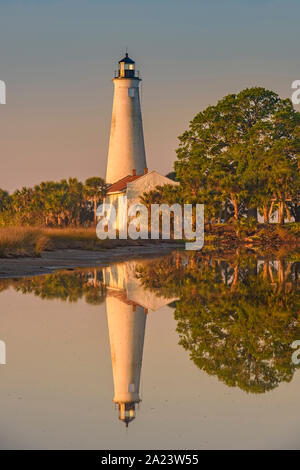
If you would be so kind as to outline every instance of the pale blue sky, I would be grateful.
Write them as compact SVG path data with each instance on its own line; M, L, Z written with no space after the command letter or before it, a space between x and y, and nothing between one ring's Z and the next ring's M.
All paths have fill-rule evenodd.
M300 78L299 56L300 0L148 0L0 0L0 78L7 82L7 106L0 105L1 160L0 187L11 190L22 185L32 185L42 180L76 176L81 179L97 174L103 176L105 171L112 103L112 77L117 62L127 46L130 54L136 61L142 76L142 104L148 167L165 173L172 169L178 136L184 131L195 114L228 93L237 92L246 87L257 85L272 89L284 97L291 97L291 82Z

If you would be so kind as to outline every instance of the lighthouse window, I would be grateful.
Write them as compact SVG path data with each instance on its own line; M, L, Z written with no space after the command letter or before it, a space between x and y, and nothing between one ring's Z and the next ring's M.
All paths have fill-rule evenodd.
M127 391L131 392L134 392L135 390L135 384L129 384L129 390Z
M123 77L125 76L125 65L124 63L120 63L119 67L120 69L120 76Z
M134 88L130 88L129 87L128 92L129 97L134 98L135 94L135 90Z

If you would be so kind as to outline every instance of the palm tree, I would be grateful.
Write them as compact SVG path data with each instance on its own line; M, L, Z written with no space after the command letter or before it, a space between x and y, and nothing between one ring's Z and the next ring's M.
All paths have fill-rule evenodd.
M7 209L10 203L10 197L8 192L0 188L0 211L3 211Z
M107 185L104 180L100 177L92 177L90 178L89 178L85 181L84 192L88 201L89 201L93 204L94 214L94 223L96 226L97 220L97 214L96 216L97 208L98 204L102 201L105 196L107 192Z

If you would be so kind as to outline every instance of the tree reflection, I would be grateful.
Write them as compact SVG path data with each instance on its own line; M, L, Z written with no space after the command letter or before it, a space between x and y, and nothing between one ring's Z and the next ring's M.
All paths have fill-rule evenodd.
M292 380L296 367L291 361L294 350L290 347L295 340L300 340L300 322L299 255L295 254L273 257L260 257L237 250L235 255L225 255L215 256L196 253L177 252L167 257L142 262L136 267L126 270L120 264L120 275L126 272L130 277L135 272L140 281L134 290L130 281L132 299L142 305L149 299L146 290L155 291L157 298L175 299L175 315L180 344L189 352L191 360L201 369L211 375L215 375L228 386L236 386L247 392L262 393L274 389L282 382L288 382ZM10 287L23 294L30 293L47 300L56 299L76 303L80 298L92 305L99 305L105 300L106 290L102 269L87 268L79 271L63 272L23 279L0 280L0 292ZM116 282L115 267L110 272L112 282Z
M76 302L83 298L88 303L94 305L100 305L105 299L105 288L101 280L102 272L96 269L90 270L68 272L59 272L43 276L38 276L30 278L14 279L9 280L5 279L0 279L0 292L10 287L23 294L33 294L43 299L50 300L57 299L70 302Z
M197 366L211 375L215 375L228 386L237 386L246 392L261 393L274 389L282 382L291 382L296 367L291 360L293 351L290 344L296 339L300 339L299 311L300 301L298 278L299 263L282 260L266 260L258 261L256 257L238 253L235 257L228 259L219 259L197 255L176 254L140 267L137 274L146 288L158 290L165 295L179 297L176 303L175 316L181 345L190 353L190 357Z

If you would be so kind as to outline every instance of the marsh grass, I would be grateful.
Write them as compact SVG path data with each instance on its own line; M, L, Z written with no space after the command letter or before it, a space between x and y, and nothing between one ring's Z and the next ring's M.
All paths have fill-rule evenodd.
M62 229L55 228L43 229L43 232L49 240L46 248L50 250L59 249L81 249L97 251L107 249L125 246L145 245L145 240L137 240L135 241L130 239L124 240L117 239L113 240L108 239L104 240L98 239L95 227L88 228L60 228Z
M95 227L85 228L42 228L9 227L5 228L0 228L0 258L7 258L33 256L39 256L45 250L81 249L86 250L99 251L119 247L132 246L161 243L161 240L133 240L129 239L125 240L112 240L108 239L104 240L99 240L96 235L96 231ZM274 224L266 227L262 224L257 226L251 238L244 238L245 243L251 241L263 247L274 244L295 243L299 243L300 231L300 223L294 223L292 224L287 224L281 227ZM225 248L232 245L236 236L233 226L225 225L215 227L213 233L205 233L205 246L204 251L214 250L216 247ZM185 241L175 240L179 245ZM174 243L174 239L169 241Z
M111 241L109 240L102 241L97 238L95 227L89 228L51 228L43 229L43 233L46 235L49 240L47 245L47 249L51 250L58 249L78 249L97 250L106 248L111 245Z
M0 228L0 257L4 258L15 257L40 256L41 252L46 248L48 241L47 236L41 230L37 229L21 227L9 227L5 228Z
M46 248L50 250L55 249L84 249L97 251L120 247L146 245L153 244L153 245L161 243L174 243L174 240L151 240L150 235L148 240L141 239L133 240L131 238L125 239L119 239L117 234L117 239L109 239L101 240L96 236L96 227L91 227L89 228L53 228L43 229L43 232L49 240ZM176 243L183 243L185 241L175 240Z
M158 242L147 240L109 240L111 239L101 240L96 237L96 231L95 227L85 228L44 228L8 227L6 228L0 228L0 258L10 258L32 256L40 256L41 253L46 250L50 251L68 249L77 249L99 251L119 247L143 245L148 242L154 244Z

